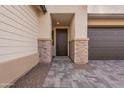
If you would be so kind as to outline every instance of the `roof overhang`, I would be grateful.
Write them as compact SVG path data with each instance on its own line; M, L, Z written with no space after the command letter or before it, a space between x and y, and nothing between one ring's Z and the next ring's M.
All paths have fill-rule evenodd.
M47 10L45 6L46 5L40 5L41 8L44 14L48 11Z

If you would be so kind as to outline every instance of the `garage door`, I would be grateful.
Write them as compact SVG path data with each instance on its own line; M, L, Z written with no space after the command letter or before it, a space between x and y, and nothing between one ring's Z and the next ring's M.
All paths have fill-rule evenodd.
M106 59L106 60L108 59L112 60L117 59L124 59L124 28L89 28L88 31L88 35L90 39L89 42L89 59Z

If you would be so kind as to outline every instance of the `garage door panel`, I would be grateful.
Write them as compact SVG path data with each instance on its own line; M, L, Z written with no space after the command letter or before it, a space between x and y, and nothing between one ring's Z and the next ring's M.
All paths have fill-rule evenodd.
M89 50L90 52L88 53L99 54L99 53L106 54L112 54L112 56L115 52L116 55L123 54L124 54L124 47L121 47L115 48L108 47L104 48L106 47L99 48L101 47L97 47L93 48L90 48Z
M92 48L88 49L90 50L90 53L107 53L105 54L109 53L107 54L116 53L115 49L116 51L116 48L106 48L102 47L104 48L94 47L96 48Z
M94 47L118 47L118 42L108 42L102 41L104 42L98 41L94 41L96 42L90 41L89 42L89 46ZM121 45L124 46L124 43Z
M88 30L91 31L94 29L95 29L95 32L97 33L92 32L88 32L92 35L93 35L97 36L95 35L103 36L103 35L107 36L111 36L113 32L113 35L117 35L118 32L116 32L113 30L106 28L108 29L104 29L98 28L99 29L93 28L92 28Z
M110 41L108 42L115 40L113 41L117 41L117 36L95 36L89 39L99 41L103 40L101 41L107 41L105 42Z
M110 56L106 56L102 55L100 56L89 56L89 59L92 60L118 60L116 59L120 60L118 58L108 55ZM121 58L122 58L122 57L121 56Z
M123 37L124 36L124 32L123 34L124 29L123 31L120 32L121 31L117 31L117 36L119 36Z
M116 37L117 39L117 35L95 35L91 37L94 38L106 38L104 37L109 38L115 38Z
M90 37L89 46L89 59L108 59L106 60L110 59L112 60L113 59L124 59L124 28L89 28L88 33L89 39Z
M124 55L124 47L119 47L121 48L118 48L115 50L117 55Z
M115 28L118 30L116 30L118 35L124 35L123 30L124 32L124 28Z
M103 31L97 30L99 31L95 30L95 34L94 32L88 32L91 34L89 35L97 36L97 35L101 36L105 35L103 36L111 36L113 32L113 35L117 35L118 32L112 31L107 32L109 31ZM92 29L90 30L89 28L89 31L93 31L92 30ZM96 28L92 28L94 29Z
M124 46L124 41L122 41L120 42L119 40L117 44L121 46Z
M118 43L119 42L124 42L124 36L117 36Z
M117 59L117 56L115 54L113 58L113 55L108 55L110 54L105 55L101 54L98 55L92 54L92 56L89 56L90 60L104 60L102 59L107 60L113 60ZM121 58L122 58L122 57L121 56Z

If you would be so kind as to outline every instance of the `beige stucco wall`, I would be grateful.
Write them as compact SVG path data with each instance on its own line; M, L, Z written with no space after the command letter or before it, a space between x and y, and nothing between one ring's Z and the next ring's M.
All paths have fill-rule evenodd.
M88 5L88 13L101 13L114 14L123 14L124 12L124 5Z
M40 30L38 36L38 38L43 39L51 39L51 34L52 28L51 17L49 12L48 11L45 15L41 15L39 18L40 24Z
M73 13L75 15L74 22L75 20L75 24L74 27L75 25L75 30L74 30L71 32L75 31L71 37L74 39L88 38L87 37L87 6L85 5L58 5L60 6L52 5L48 5L46 6L48 13L46 14L46 18L45 16L44 20L47 19L45 23L43 24L41 24L41 26L44 25L43 26L48 28L43 30L45 30L46 30L46 32L42 32L44 31L42 30L40 33L40 37L41 36L44 34L44 38L46 38L51 37L50 32L52 31L51 27L51 23L50 14L53 13Z
M112 19L105 18L101 19L103 18L99 19L101 18L92 18L94 19L90 18L89 17L88 23L88 27L124 27L124 19L120 19L116 18L118 19L114 19L110 18Z
M87 38L87 6L78 6L77 8L77 12L74 13L76 13L75 16L75 39L78 39Z
M69 30L69 41L71 41L75 39L75 17L74 15L70 24L70 28L69 26L70 29Z

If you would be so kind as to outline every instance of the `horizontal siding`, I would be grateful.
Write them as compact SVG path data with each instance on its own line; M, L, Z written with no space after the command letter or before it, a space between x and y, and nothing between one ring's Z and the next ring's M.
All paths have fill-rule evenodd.
M5 6L1 5L0 8L0 62L5 62L3 61L11 60L11 59L25 56L38 52L37 45L38 47L37 39L39 28L39 23L38 18L36 14L32 8L30 7L32 6Z

